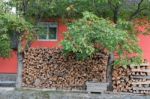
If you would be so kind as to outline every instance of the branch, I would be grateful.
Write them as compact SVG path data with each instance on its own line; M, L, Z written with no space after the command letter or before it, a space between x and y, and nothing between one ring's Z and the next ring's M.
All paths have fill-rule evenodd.
M130 19L131 19L143 10L142 8L141 10L141 6L144 0L141 0L138 4L138 6L134 13L132 15L131 13ZM144 7L144 9L145 9L145 8Z
M117 5L116 6L113 11L114 14L113 19L114 23L117 23L119 17L120 7L121 6Z

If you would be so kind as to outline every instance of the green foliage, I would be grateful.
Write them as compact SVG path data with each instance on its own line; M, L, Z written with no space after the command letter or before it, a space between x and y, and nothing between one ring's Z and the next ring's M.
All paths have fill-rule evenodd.
M13 14L9 11L7 11L3 3L0 3L0 8L3 8L0 11L1 15L0 13L0 56L4 57L8 57L10 53L9 53L11 50L10 40L12 36L13 33L16 32L20 33L20 35L23 35L23 32L27 30L31 30L29 29L33 26L27 22L22 18L18 17L18 16ZM22 38L17 38L20 39Z
M72 52L76 53L78 57L82 59L92 55L96 50L95 45L95 43L99 43L102 47L107 48L109 51L114 52L118 54L121 60L125 60L129 53L141 53L141 51L137 44L137 39L132 28L132 24L128 22L123 21L119 21L117 25L112 24L112 23L101 18L98 17L101 17L113 20L116 24L119 18L120 19L129 20L138 16L149 16L149 0L11 0L10 3L11 6L15 6L17 9L17 13L18 15L22 15L26 20L29 20L35 23L47 18L53 17L73 18L77 19L83 17L82 13L86 11L92 12L92 13L96 15L93 15L86 13L83 18L74 23L70 24L68 33L65 34L65 40L63 41L63 45L64 47L66 52ZM145 1L140 4L139 6L140 1Z
M0 34L0 56L3 57L9 57L11 49L10 48L10 40L6 34Z
M13 6L17 7L17 11L19 15L20 14L26 17L26 19L35 20L33 21L38 21L42 19L53 17L58 17L77 18L81 18L82 14L82 12L87 11L92 12L97 15L97 16L106 18L113 19L113 15L116 8L118 8L119 18L128 19L130 19L130 16L135 13L138 7L138 3L142 0L11 0L10 3ZM143 0L143 1L140 7L138 8L140 8L135 15L136 16L140 15L141 16L147 16L150 14L149 9L150 6L149 5L150 1L148 0Z
M106 20L102 18L100 18L93 14L88 12L84 12L83 15L84 17L70 24L69 23L68 32L65 33L65 38L63 42L62 43L64 50L65 53L69 53L72 52L76 54L78 59L84 59L88 57L93 55L97 50L97 49L94 44L98 44L102 47L100 48L105 48L110 52L118 53L116 54L119 56L118 60L124 60L122 61L115 61L117 62L115 63L121 64L125 64L124 62L125 60L127 65L129 63L128 59L129 59L131 53L138 53L139 56L141 53L141 51L137 43L137 39L135 35L131 33L132 31L131 24L130 24L127 22L121 21L116 25L111 22Z
M117 62L116 63L124 64L127 63L129 64L134 63L141 63L142 51L138 44L139 41L138 40L136 33L134 33L135 31L133 29L133 24L129 22L125 21L119 20L118 25L117 23L116 28L126 31L128 34L128 36L126 36L126 41L119 43L122 45L118 45L118 49L120 49L117 54L119 55L119 59L115 61Z
M1 24L0 22L1 28L2 31L3 29L6 33L8 30L10 34L11 32L9 31L15 32L13 31L17 32L21 32L20 33L24 31L26 30L24 29L31 28L32 25L25 21L24 19L12 14L8 13L4 13L0 15L0 20Z

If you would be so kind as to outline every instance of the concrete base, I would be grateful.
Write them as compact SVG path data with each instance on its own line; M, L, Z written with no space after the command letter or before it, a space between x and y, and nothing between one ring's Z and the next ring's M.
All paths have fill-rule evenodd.
M15 87L16 85L16 81L17 75L15 74L0 74L0 87Z
M0 99L150 99L150 96L139 95L135 94L131 94L125 93L127 94L119 93L110 93L108 94L109 93L97 94L90 94L83 92L85 93L77 92L61 91L45 91L29 90L7 90L3 91L5 90L0 90Z
M16 81L17 75L18 74L0 74L0 81Z

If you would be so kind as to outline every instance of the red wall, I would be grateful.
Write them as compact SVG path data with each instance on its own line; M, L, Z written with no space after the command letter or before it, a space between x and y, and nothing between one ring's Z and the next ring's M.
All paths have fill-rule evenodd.
M9 58L0 58L0 73L17 73L17 63L18 65L17 60L17 53L14 51L11 52L11 57Z
M139 45L140 45L143 51L143 58L147 60L149 63L150 61L150 36L148 36L140 35L139 38L140 42L139 40Z

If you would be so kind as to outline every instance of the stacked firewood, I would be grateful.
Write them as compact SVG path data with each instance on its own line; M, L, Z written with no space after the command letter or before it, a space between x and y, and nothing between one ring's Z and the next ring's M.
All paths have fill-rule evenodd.
M28 50L24 52L24 59L23 63L24 65L22 81L23 81L22 86L27 87L46 88L52 88L75 89L73 88L80 89L84 89L86 85L86 81L90 81L105 82L106 80L106 71L108 55L106 51L101 50L93 56L93 57L83 61L78 61L76 60L76 56L73 54L68 55L64 55L62 49L57 49L39 48L29 48Z
M150 94L150 64L148 63L141 63L143 64L136 65L134 64L130 65L130 67L126 69L122 67L114 69L113 74L113 79L112 77L113 84L113 88L115 92L129 92L141 94Z
M112 80L113 82L112 87L113 85L114 92L132 92L132 81L130 75L131 77L131 69L130 68L126 68L120 67L113 70L113 75L111 76L113 76Z
M139 65L135 65L131 66L134 68L131 69L132 73L131 77L132 79L133 93L146 94L150 94L150 64L146 63L141 64L139 67Z

